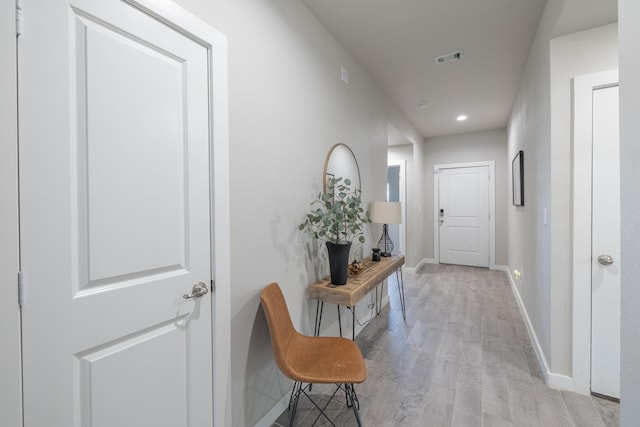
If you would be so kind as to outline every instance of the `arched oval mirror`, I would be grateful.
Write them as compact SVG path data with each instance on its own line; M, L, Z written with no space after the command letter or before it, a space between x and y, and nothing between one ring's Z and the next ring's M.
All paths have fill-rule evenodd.
M338 143L330 149L325 160L323 178L323 189L330 178L338 178L349 179L351 182L351 188L361 190L361 181L359 167L354 153L346 144Z

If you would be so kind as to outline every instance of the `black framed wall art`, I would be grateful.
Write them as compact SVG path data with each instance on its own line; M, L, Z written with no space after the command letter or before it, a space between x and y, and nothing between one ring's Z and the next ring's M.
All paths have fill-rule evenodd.
M512 180L513 202L513 206L524 206L524 165L523 152L524 151L520 150L513 159L512 164Z

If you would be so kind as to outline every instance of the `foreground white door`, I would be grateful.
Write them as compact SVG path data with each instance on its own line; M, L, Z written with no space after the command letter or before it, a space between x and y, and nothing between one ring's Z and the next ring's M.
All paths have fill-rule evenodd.
M620 202L618 86L593 90L593 141L592 230L592 327L591 388L592 392L618 398L620 394L620 274L621 269L620 244Z
M198 298L184 299L197 281L209 288L212 275L210 264L209 116L208 49L136 8L116 0L23 2L25 30L19 41L19 68L21 257L27 293L23 311L24 426L159 427L212 426L212 352L210 292Z
M439 170L439 181L437 215L439 226L439 259L440 263L484 267L489 267L489 166L484 166L470 167L448 168Z

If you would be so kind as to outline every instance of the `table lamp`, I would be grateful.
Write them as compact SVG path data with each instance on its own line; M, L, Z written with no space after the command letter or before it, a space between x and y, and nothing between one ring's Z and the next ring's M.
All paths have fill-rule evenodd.
M383 224L383 233L379 241L377 246L380 250L382 256L389 257L394 249L394 245L389 236L388 231L388 224L401 224L402 220L401 211L401 202L389 202L377 201L370 204L371 219L373 223Z

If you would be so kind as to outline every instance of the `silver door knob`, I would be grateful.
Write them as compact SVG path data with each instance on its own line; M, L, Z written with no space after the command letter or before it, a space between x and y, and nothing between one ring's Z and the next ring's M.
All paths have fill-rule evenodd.
M184 299L199 298L207 294L208 290L206 284L203 282L197 282L193 287L191 293L192 294L184 294L183 297Z
M598 258L598 262L603 265L609 265L613 264L614 260L613 259L610 255L600 255Z

